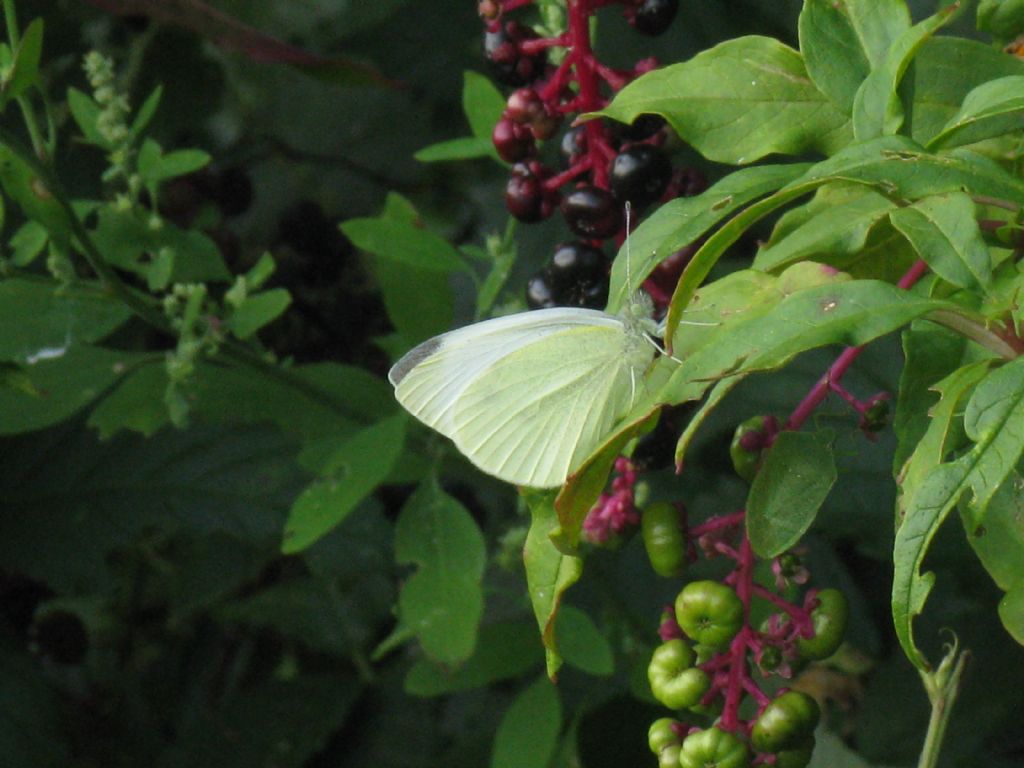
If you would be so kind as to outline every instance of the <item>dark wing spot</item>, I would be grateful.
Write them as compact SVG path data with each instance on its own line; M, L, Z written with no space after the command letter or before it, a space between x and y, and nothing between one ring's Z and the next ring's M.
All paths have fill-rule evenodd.
M389 371L388 379L396 388L411 370L435 353L442 345L441 338L435 337L420 344L404 355Z

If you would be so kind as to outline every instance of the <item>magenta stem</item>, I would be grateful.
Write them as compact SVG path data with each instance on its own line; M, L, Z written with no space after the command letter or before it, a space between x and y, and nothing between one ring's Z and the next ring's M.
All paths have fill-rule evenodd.
M745 515L743 511L731 514L713 517L691 528L689 532L690 538L697 538L707 533L725 528L738 526L743 523Z
M842 352L830 368L812 388L791 414L783 428L789 430L798 430L825 398L833 385L838 383L863 350L863 346L848 348ZM907 289L916 283L928 270L927 263L919 259L901 278L896 285L900 288Z

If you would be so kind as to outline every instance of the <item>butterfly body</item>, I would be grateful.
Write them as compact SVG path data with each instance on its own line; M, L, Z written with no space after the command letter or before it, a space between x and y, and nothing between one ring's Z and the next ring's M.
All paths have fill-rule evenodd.
M635 401L643 374L657 350L648 337L652 326L641 304L618 316L582 308L552 308L495 318L446 333L420 344L397 362L388 374L400 403L422 422L453 440L457 448L481 470L512 483L541 488L558 486L597 448Z

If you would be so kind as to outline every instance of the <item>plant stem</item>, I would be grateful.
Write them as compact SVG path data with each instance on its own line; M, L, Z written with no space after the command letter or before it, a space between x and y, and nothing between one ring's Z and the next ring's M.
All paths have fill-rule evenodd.
M8 148L38 176L66 216L68 226L81 248L83 256L106 287L120 299L139 317L161 331L169 332L169 323L152 298L133 289L121 280L114 269L105 261L82 222L74 210L69 199L52 170L5 128L0 126L0 142Z
M937 763L950 716L960 688L960 680L966 664L970 657L969 650L958 655L956 643L950 647L946 655L935 672L920 672L932 709L924 744L919 759L918 768L935 768Z

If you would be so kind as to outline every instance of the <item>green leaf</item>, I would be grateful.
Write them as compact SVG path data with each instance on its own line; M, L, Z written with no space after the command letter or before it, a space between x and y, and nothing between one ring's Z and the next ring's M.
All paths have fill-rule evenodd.
M374 260L372 267L383 295L389 318L401 336L396 353L450 329L454 315L454 298L448 274L431 269L411 266L396 260L383 258ZM405 198L393 192L388 194L386 206L381 220L413 227L419 218L414 206ZM451 248L445 241L444 248Z
M771 370L782 366L799 353L829 344L859 346L896 329L927 312L943 307L943 303L912 296L887 283L865 280L832 283L794 292L787 296L768 312L737 320L727 336L721 336L721 343L706 343L678 363L664 363L673 369L668 381L655 396L659 403L677 404L700 398L713 382L725 376L745 375L756 371Z
M989 503L1024 451L1024 358L1019 358L987 374L974 389L964 414L964 427L968 437L976 443L970 451L955 461L937 466L929 472L907 503L904 519L897 532L894 550L895 567L892 606L895 628L905 655L920 669L926 669L928 664L914 643L912 619L921 613L935 579L934 573L920 571L932 539L953 506L969 492L964 516L967 529L973 534L982 523Z
M677 198L661 206L641 223L619 250L612 267L607 311L613 313L620 310L658 264L674 252L696 240L713 226L734 211L794 180L811 168L808 164L762 166L738 170L727 176L699 195L687 198Z
M46 280L10 278L0 281L0 359L26 363L51 357L73 345L100 341L126 322L131 315L130 310L101 288L84 283L61 287Z
M419 569L403 585L398 603L400 622L414 630L426 654L441 663L454 664L468 659L474 651L483 605L481 580L486 562L486 549L482 534L468 511L457 501L443 492L433 477L418 487L402 508L395 530L395 557L398 564L417 564Z
M562 725L562 708L556 687L542 676L529 687L522 691L504 714L497 730L491 761L491 768L537 768L548 765L555 751Z
M565 591L580 578L582 571L582 559L564 554L555 547L549 535L559 526L553 503L552 493L526 492L526 501L530 508L532 521L524 549L524 560L529 595L546 652L548 677L555 679L562 662L558 649L555 627L560 605Z
M325 478L312 483L294 502L285 527L282 551L287 554L301 551L319 539L342 521L387 477L402 451L407 420L404 414L394 414L342 441L331 454L324 468Z
M872 69L880 67L884 63L893 44L911 25L911 16L905 0L845 0L844 4Z
M960 109L927 145L929 149L939 149L965 145L1021 130L1024 126L1024 75L999 78L982 84L969 92Z
M25 267L29 265L43 252L49 238L48 232L42 225L35 221L28 221L18 228L10 239L9 244L13 252L11 258L12 264L17 267ZM2 209L2 202L0 202L0 209Z
M786 214L780 219L770 241L759 250L753 264L754 268L767 271L777 270L801 260L810 259L832 264L845 261L863 248L873 227L897 205L885 196L861 185L830 184L820 188L813 199L801 208Z
M1013 178L992 163L972 154L939 157L925 152L911 140L901 137L882 137L871 141L856 144L809 169L805 174L762 201L752 205L729 221L710 237L687 265L674 293L666 322L667 327L675 328L692 295L725 250L751 226L769 213L828 182L843 181L872 186L888 196L896 195L911 200L929 195L955 191L1014 200L1024 204L1024 184Z
M1024 32L1024 0L980 0L977 11L977 29L986 31L1003 40L1009 40Z
M799 53L776 40L756 35L726 41L686 62L651 71L624 87L606 108L592 115L606 116L628 124L641 114L662 114L681 138L712 161L745 165L772 153L799 154L814 150L828 155L850 142L849 120L810 81Z
M919 255L938 276L955 286L975 291L986 290L990 287L992 279L991 255L978 227L975 205L969 196L961 192L923 198L911 205L893 210L890 214L891 223L907 238Z
M1024 75L1024 61L978 41L949 36L932 37L921 47L907 76L906 92L913 93L913 102L910 106L908 124L915 140L924 144L932 139L944 129L961 109L963 103L970 92L983 84L1003 77Z
M457 250L441 237L410 222L382 217L351 219L341 224L342 231L357 247L373 254L379 258L428 271L447 273L468 270L468 267Z
M42 18L36 18L29 25L23 33L14 56L13 70L3 86L2 95L5 101L19 97L36 82L38 75L43 43L44 23Z
M998 587L1009 592L1016 584L1024 579L1020 566L1024 561L1024 480L1018 472L1012 472L991 499L982 527L972 532L965 505L960 506L961 516L967 532L967 540Z
M536 629L531 623L511 621L484 625L481 629L475 651L467 661L454 670L443 667L424 659L417 660L408 671L404 683L405 693L422 697L433 697L486 686L494 682L519 677L543 660L542 646L538 640Z
M5 192L18 206L27 218L38 222L48 231L51 241L59 245L62 249L67 247L71 237L70 222L67 213L36 173L6 146L0 146L0 184Z
M454 297L448 274L409 266L381 258L373 263L372 270L383 295L388 317L401 336L401 343L397 345L398 349L386 348L397 359L398 354L425 340L451 329L454 317Z
M801 52L809 75L817 88L828 97L837 108L847 115L851 114L856 93L861 83L870 72L871 66L850 17L850 10L846 4L835 3L830 0L806 0L800 14L798 27Z
M273 321L283 313L291 304L291 296L285 288L276 288L246 297L240 306L234 309L227 321L227 326L234 335L241 339L249 338L259 330Z
M831 447L832 435L784 431L778 435L753 481L747 503L746 525L751 544L755 552L763 558L775 557L795 545L810 527L837 477L837 471Z
M293 462L295 445L274 430L247 428L194 428L187 431L166 430L147 440L126 434L101 443L93 430L80 427L54 429L9 439L4 444L5 455L12 457L0 470L0 497L4 498L3 535L0 539L0 567L7 571L26 574L62 593L78 594L111 587L117 580L110 552L152 538L155 532L174 534L187 531L203 538L218 530L273 551L288 505L302 482Z
M1004 626L1011 635L1019 644L1024 645L1024 579L1019 584L1009 591L999 603L998 610L1000 618Z
M464 72L464 84L462 96L463 109L472 131L474 137L487 143L490 147L490 154L494 154L491 136L495 125L499 120L506 105L506 100L499 89L487 78L475 72L468 70Z
M857 92L853 107L853 128L855 136L859 141L897 133L904 121L904 110L900 100L899 87L905 73L920 47L940 28L951 20L959 6L951 5L907 30L894 40L883 64L874 67Z
M142 365L124 378L92 411L87 424L99 431L101 439L106 440L121 430L128 430L149 437L169 423L169 416L163 398L169 382L165 363L161 360L156 362Z
M361 368L333 363L323 363L294 367L281 372L261 374L249 367L230 367L200 362L191 393L194 397L193 409L204 420L214 423L273 423L285 433L295 435L308 442L320 439L334 439L355 433L360 426L368 426L385 414L398 411L391 386L385 380Z
M157 85L150 93L138 110L133 120L129 130L129 141L134 141L144 132L157 111L162 97L163 89L163 85Z
M138 155L137 166L138 172L143 182L148 185L153 185L165 180L189 174L202 168L209 164L211 158L209 154L200 150L190 149L177 150L164 154L159 144L148 137L143 143Z
M0 434L12 434L40 429L60 422L72 416L103 393L134 363L142 359L139 354L80 345L40 350L29 360L24 370L34 395L15 389L0 388Z
M171 265L171 282L184 282L228 281L231 277L217 246L208 236L197 230L182 230L166 220L151 222L147 213L134 210L121 211L111 203L98 209L96 229L92 232L93 240L109 264L148 278L155 277L152 273L166 268L166 263L159 256L170 253L173 257Z
M689 306L684 317L685 333L680 333L674 348L677 358L686 359L702 348L731 344L730 339L734 334L733 326L738 323L746 327L775 309L788 295L817 286L849 280L849 276L814 262L801 262L788 267L780 276L772 275L752 269L738 270L702 287Z
M893 421L893 429L897 439L897 446L893 460L893 474L900 484L905 464L927 432L932 421L931 412L939 397L935 388L939 381L963 365L967 340L962 336L932 323L918 321L902 334L904 361L901 372ZM941 461L940 456L931 460L931 467Z
M555 625L555 635L558 651L566 663L591 675L608 677L614 673L614 657L608 640L586 613L570 605L564 605L558 613Z
M986 374L991 364L991 360L983 360L957 369L929 388L939 393L939 401L930 408L927 413L929 420L925 429L917 441L905 465L901 467L897 478L901 494L897 502L897 528L901 525L914 496L928 475L939 466L951 450L959 446L949 443L959 427L958 418L962 411L961 400ZM912 361L908 357L907 366Z
M101 110L98 104L87 94L73 87L68 89L67 98L68 107L72 117L87 142L106 149L111 149L110 145L98 130L97 123Z
M475 137L463 137L432 144L415 152L413 156L417 161L427 163L474 159L493 156L496 152L490 139L485 140Z

